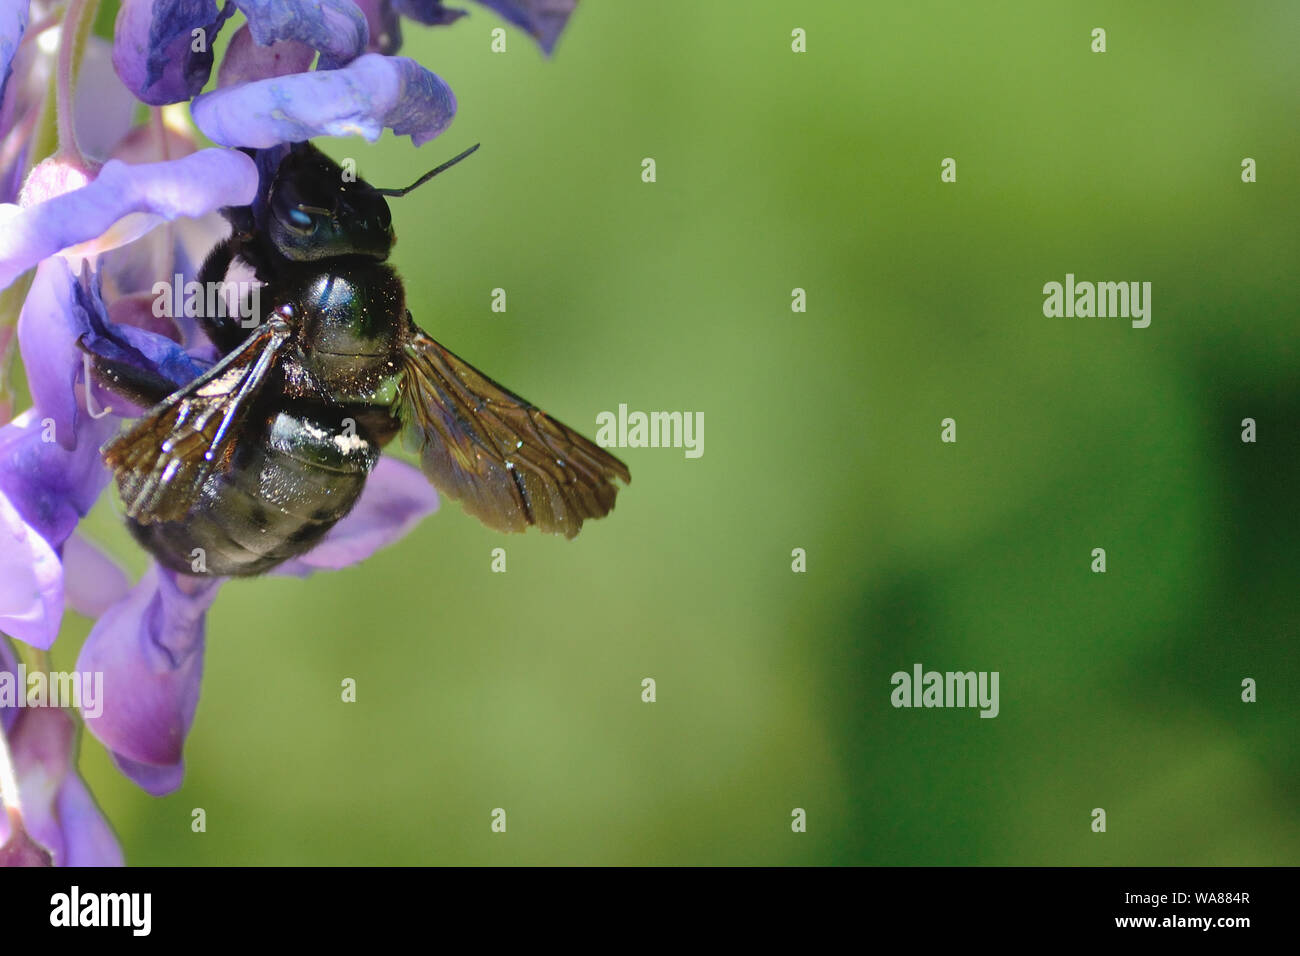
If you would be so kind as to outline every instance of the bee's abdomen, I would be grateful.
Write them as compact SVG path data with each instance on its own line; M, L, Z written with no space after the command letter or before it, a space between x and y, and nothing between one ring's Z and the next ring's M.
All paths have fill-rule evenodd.
M300 406L268 412L261 427L251 426L238 443L231 466L208 477L198 501L184 520L149 524L127 521L134 536L164 565L182 573L218 576L248 576L260 574L311 549L353 507L381 450L343 409L317 404Z

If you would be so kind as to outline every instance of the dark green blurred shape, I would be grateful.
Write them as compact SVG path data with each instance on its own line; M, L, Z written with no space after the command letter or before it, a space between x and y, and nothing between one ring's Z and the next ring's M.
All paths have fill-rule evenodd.
M611 515L575 540L493 535L449 503L401 544L341 574L228 584L210 616L207 669L182 791L154 801L118 775L92 740L81 762L135 864L800 863L1223 864L1300 862L1296 716L1297 530L1297 82L1295 3L1127 4L600 3L584 0L550 63L513 30L506 55L491 54L486 10L438 32L407 25L407 51L448 79L461 102L453 129L417 153L406 140L326 142L376 184L399 185L475 141L484 148L451 173L394 205L400 267L417 321L472 363L590 435L602 409L704 411L704 457L664 448L623 451L636 479ZM929 670L999 670L1002 714L891 708L889 675L920 662ZM1065 277L1153 282L1153 324L1141 331L1121 320L1044 318L1041 287ZM105 496L91 529L141 569ZM85 624L61 640L55 661L70 667ZM492 548L508 550L508 573L489 573ZM942 158L957 158L958 183L939 182ZM1089 573L1092 548L1107 549L1108 573ZM1240 702L1243 677L1259 681L1259 703ZM958 421L957 445L938 441L944 417ZM807 549L808 573L790 573L792 548ZM1258 421L1257 444L1238 440L1243 417ZM1089 52L1095 26L1108 30L1108 53ZM1258 161L1258 183L1239 181L1244 156ZM1107 809L1108 833L1090 832L1092 808ZM357 679L358 703L339 702L344 677ZM508 313L489 311L492 289L507 289ZM207 810L207 833L190 832L191 808ZM808 312L790 312L792 288L807 289ZM808 833L790 832L794 807L808 810ZM791 53L792 28L806 29L808 53ZM641 703L642 678L657 680L658 702ZM508 811L507 834L490 832L495 807ZM657 183L641 182L642 158L657 160Z

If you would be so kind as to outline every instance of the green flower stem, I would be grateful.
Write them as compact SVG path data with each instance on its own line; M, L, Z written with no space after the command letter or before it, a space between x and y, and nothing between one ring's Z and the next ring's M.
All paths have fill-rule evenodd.
M78 161L83 168L89 167L77 144L74 117L74 95L77 76L87 40L93 26L99 0L69 0L65 12L60 40L56 90L58 137L60 155Z

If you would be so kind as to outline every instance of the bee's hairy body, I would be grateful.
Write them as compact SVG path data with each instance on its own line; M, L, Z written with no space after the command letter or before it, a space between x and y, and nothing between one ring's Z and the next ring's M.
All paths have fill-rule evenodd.
M346 410L320 405L314 408L257 409L253 412L258 422L237 449L230 469L213 473L205 480L198 502L183 520L144 524L128 517L128 526L135 538L165 566L182 573L227 576L258 575L311 549L354 506L379 455L379 443L358 427L350 438L343 422ZM348 441L347 452L340 450L340 439Z
M383 448L401 428L395 413L405 311L401 284L389 266L361 259L348 259L291 270L264 292L274 312L292 325L293 339L272 383L253 404L243 438L236 446L229 468L217 470L206 478L197 502L183 520L146 523L127 518L132 535L163 564L182 573L227 576L256 576L311 549L355 504Z
M234 264L250 267L259 281L260 321L251 331L227 314L199 318L222 358L190 382L172 382L119 357L132 347L105 329L106 351L83 344L102 383L150 411L103 449L105 460L115 473L132 535L167 568L190 575L253 576L310 551L356 504L383 449L404 426L419 440L425 476L491 527L512 533L533 526L574 537L585 519L604 516L614 507L615 479L631 480L624 464L443 348L413 322L399 277L385 262L395 240L384 192L344 175L342 169L309 144L298 144L279 162L267 193L256 205L225 210L233 234L210 252L199 273L200 283L226 280Z

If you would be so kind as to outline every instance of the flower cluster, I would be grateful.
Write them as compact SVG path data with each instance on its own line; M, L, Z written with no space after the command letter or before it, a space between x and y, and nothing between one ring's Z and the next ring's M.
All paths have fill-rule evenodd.
M104 744L123 773L155 796L176 790L183 777L183 744L197 709L207 614L222 581L184 576L154 565L136 583L77 529L110 479L98 451L138 409L105 392L88 375L83 346L182 386L220 357L191 318L154 315L151 290L157 278L194 277L206 252L229 230L218 210L258 202L269 155L315 136L359 135L374 141L386 128L420 146L446 130L456 111L456 99L443 79L399 51L403 19L445 27L466 14L437 0L226 0L120 0L111 43L91 34L95 0L0 0L0 633L0 686L13 684L28 660L44 666L67 607L96 620L77 661L78 672L103 674L103 706L81 714L86 729ZM122 853L75 768L77 732L72 712L58 708L20 708L0 695L0 864L118 864ZM396 540L438 505L436 495L416 468L381 458L355 507L314 550L274 572L299 575L352 565ZM551 51L577 0L477 0ZM16 417L8 371L18 350L32 405ZM212 46L227 23L233 30L216 65ZM140 103L149 105L146 122L136 123ZM216 146L200 149L196 129Z

